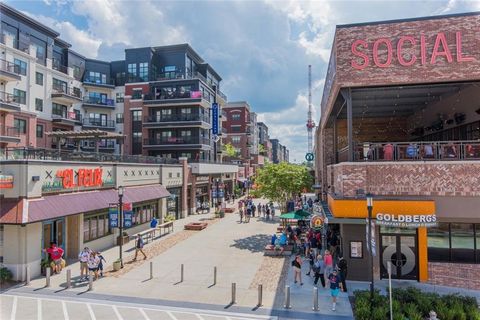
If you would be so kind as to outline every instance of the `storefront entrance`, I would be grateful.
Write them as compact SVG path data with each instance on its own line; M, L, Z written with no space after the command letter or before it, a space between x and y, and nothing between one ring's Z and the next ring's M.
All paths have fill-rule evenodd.
M391 261L392 265L392 278L397 279L403 279L418 280L418 253L416 229L410 229L382 228L380 235L380 243L381 253L380 251L381 278L388 278L388 261Z
M47 221L43 223L43 232L42 236L43 242L43 248L48 248L51 242L56 242L57 246L62 247L65 251L65 221L63 218L61 219Z

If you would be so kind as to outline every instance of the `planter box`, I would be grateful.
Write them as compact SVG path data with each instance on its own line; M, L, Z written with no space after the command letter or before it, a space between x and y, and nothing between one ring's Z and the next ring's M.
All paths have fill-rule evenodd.
M194 230L199 231L205 229L208 225L208 223L194 222L195 223L190 223L185 225L184 228L186 230Z

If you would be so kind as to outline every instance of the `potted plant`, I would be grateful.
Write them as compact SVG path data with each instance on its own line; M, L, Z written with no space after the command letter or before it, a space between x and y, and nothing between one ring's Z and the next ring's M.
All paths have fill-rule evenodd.
M4 284L2 283L8 282L12 280L13 276L12 272L7 268L5 267L1 267L0 270L0 283Z
M45 259L42 259L40 263L41 269L41 273L42 275L46 275L46 269L50 267L50 262L48 258L43 258Z
M113 270L115 271L119 271L121 268L121 261L122 260L118 259L117 260L113 262Z
M121 242L123 246L124 245L128 243L129 241L129 236L127 232L125 231L123 231L122 234L122 236L118 236L117 239L117 245L120 245Z

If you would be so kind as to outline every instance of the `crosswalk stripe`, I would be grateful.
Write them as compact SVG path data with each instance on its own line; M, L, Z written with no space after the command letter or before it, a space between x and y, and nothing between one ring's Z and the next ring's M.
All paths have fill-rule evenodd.
M14 296L13 301L11 313L11 320L15 320L16 316L17 302L17 298L18 297Z
M90 304L89 303L85 304L87 305L87 308L89 312L91 320L96 320L96 318L92 308Z
M37 299L37 320L42 320L42 303L41 299Z
M179 320L171 313L173 312L167 311L167 313L170 317L172 320Z
M150 319L146 313L142 308L139 308L140 313L142 314L145 320L150 320Z
M119 312L116 306L114 304L112 307L116 315L118 320L123 320L123 318Z
M64 318L65 320L69 320L69 317L66 305L66 302L64 301L62 301L62 306Z
M204 320L204 319L200 314L196 314L197 318L200 320Z

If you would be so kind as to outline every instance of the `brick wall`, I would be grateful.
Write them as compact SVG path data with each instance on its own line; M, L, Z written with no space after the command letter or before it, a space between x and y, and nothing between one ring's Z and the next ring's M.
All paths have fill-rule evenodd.
M474 290L480 290L480 264L469 264L447 263L434 263L430 262L428 265L429 277L428 283L435 285L440 285L444 286L457 287Z
M480 161L456 161L452 162L444 161L436 162L389 162L366 163L343 163L331 166L333 188L338 195L346 197L355 196L359 188L376 195L427 196L464 196L475 197L480 196Z

